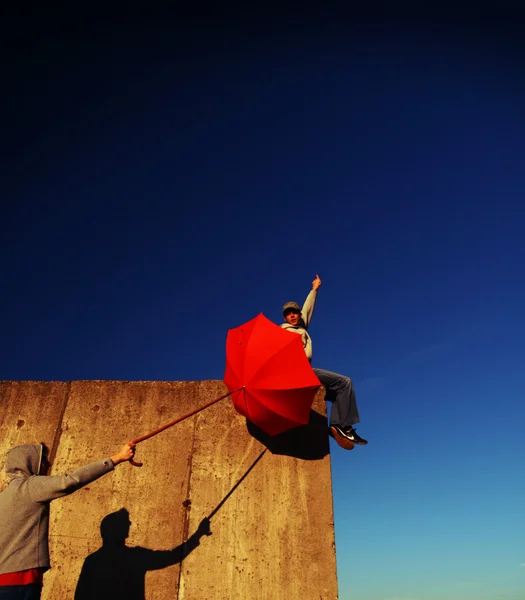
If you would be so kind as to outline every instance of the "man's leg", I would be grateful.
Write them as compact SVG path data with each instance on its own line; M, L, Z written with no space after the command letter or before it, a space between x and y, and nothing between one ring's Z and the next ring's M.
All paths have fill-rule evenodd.
M42 586L38 584L32 584L25 586L27 588L25 596L24 595L24 600L40 600L41 596Z
M354 387L351 379L340 374L322 369L314 368L315 374L326 389L326 399L333 402L330 419L330 425L337 425L344 429L351 427L360 421L356 401Z
M352 450L355 444L365 445L369 442L359 436L353 428L353 425L359 422L359 417L353 384L350 378L334 372L314 368L313 370L326 389L326 398L333 402L330 421L330 433L339 445L348 450Z
M40 600L41 594L42 586L37 584L31 584L29 585L20 585L0 587L0 600Z

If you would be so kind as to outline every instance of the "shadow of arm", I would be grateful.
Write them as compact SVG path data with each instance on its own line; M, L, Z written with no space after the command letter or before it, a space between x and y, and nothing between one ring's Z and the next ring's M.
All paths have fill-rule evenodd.
M146 570L158 570L181 562L194 550L199 546L201 537L211 535L210 522L208 518L204 518L199 525L195 533L190 536L187 541L176 547L171 550L165 551L150 551L148 563Z

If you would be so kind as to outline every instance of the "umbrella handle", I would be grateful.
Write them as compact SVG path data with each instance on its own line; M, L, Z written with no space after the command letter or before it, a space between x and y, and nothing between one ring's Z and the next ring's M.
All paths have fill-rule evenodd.
M137 444L156 435L164 430L201 411L219 401L245 388L244 386L236 390L231 391L223 395L216 399L211 401L189 413L164 425L157 429L136 439L131 442ZM129 459L130 464L136 467L142 467L144 463Z

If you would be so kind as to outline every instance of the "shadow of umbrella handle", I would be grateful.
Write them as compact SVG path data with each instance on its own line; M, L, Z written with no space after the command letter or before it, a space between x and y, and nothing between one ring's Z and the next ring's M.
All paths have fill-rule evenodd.
M211 401L189 413L175 420L170 422L159 428L143 436L132 441L132 443L137 444L155 435L176 424L189 417L194 415L215 403L245 388L244 386L236 390L231 391ZM144 463L129 459L130 464L136 467L142 467Z

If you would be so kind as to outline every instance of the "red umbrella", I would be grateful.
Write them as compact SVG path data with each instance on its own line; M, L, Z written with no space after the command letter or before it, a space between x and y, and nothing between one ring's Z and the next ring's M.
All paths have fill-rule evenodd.
M226 345L226 363L224 382L232 394L233 403L237 411L268 434L274 435L308 423L311 406L315 395L321 384L312 369L304 351L301 336L283 329L269 320L262 313L253 319L237 328L229 330Z

